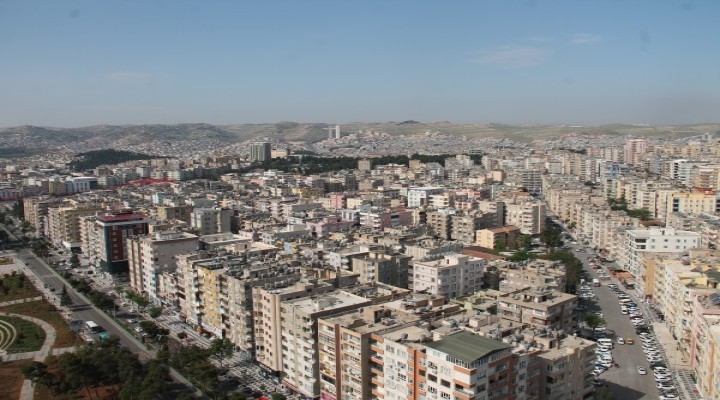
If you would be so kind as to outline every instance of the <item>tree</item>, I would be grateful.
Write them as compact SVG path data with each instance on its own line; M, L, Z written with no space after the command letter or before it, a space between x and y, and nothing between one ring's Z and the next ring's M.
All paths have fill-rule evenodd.
M523 234L523 235L518 235L515 241L516 247L519 250L524 250L526 251L531 249L532 243L532 239L530 235L528 235Z
M507 261L514 262L519 262L528 260L533 259L535 258L532 253L529 252L525 250L519 250L506 259Z
M160 307L152 307L149 311L148 313L150 317L154 318L158 318L162 313L162 308Z
M100 292L91 291L88 297L94 305L102 310L107 311L115 309L115 304L112 298L105 294Z
M507 245L504 236L500 237L499 237L497 241L494 245L494 250L496 250L498 252L502 252L506 250L507 249Z
M213 355L219 359L221 367L222 367L224 359L232 356L234 352L235 348L234 344L228 339L224 338L225 339L216 339L211 342L209 350Z
M150 302L147 298L142 295L137 293L130 290L129 290L125 292L125 294L128 300L134 303L138 308L139 309L143 309L148 306Z
M72 306L72 300L69 294L65 285L63 285L62 290L60 294L60 302L61 306L66 307Z
M550 227L542 232L540 235L540 240L548 247L559 247L562 243L562 239L560 230L554 227Z
M13 216L18 219L24 219L24 204L22 200L18 200L13 204L12 213Z
M586 325L591 328L593 332L594 332L596 328L605 324L605 322L603 318L597 314L588 312L584 314L583 319Z
M594 398L598 400L614 400L614 395L612 391L607 388L603 387L596 391L595 394Z
M275 393L271 395L271 399L274 400L285 400L287 399L285 395L281 393Z
M547 253L542 258L553 261L560 261L565 266L566 284L565 292L574 293L579 278L583 271L582 261L577 258L573 253L563 250L553 249Z
M23 368L22 372L25 378L32 381L34 383L47 383L49 375L47 369L47 365L41 362L34 361L33 363Z
M80 261L78 256L76 253L72 253L70 260L70 265L71 263L72 268L79 268L80 266Z

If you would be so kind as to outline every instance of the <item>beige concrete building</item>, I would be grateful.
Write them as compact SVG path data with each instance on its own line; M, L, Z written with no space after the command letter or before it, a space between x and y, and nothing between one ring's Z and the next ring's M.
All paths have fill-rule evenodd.
M382 251L371 251L364 255L353 257L352 264L352 272L358 274L360 283L371 283L378 282L402 288L408 288L409 263L412 257L397 253L395 254Z
M459 254L452 254L439 258L427 260L418 260L413 262L411 288L414 292L425 292L430 294L439 295L449 299L470 294L482 288L483 282L483 273L486 261L480 258Z
M62 246L68 249L81 248L80 217L95 215L98 212L103 210L103 207L94 203L87 203L75 201L69 201L66 206L49 208L47 218L49 230L49 238L52 243L57 246Z
M542 329L548 328L562 331L575 329L575 311L577 303L577 296L541 287L528 287L501 296L498 300L498 314L502 319Z
M294 283L278 288L267 288L260 286L252 289L254 336L255 334L255 358L265 371L275 376L280 377L283 371L282 354L282 334L281 305L283 301L322 294L334 290L334 286L329 283L314 281L303 281Z
M488 262L488 268L494 267L496 269L500 279L498 287L500 291L508 293L529 287L543 287L562 292L566 290L567 279L564 265L562 263L538 259L519 262L512 262L501 260L493 260Z
M51 208L63 205L64 201L65 200L52 197L27 197L23 199L23 205L24 219L30 223L36 230L42 231L47 216L50 208Z
M595 353L596 343L592 341L569 336L559 340L557 345L538 354L537 358L542 366L540 370L543 374L544 390L539 398L549 400L581 400L590 397L594 390L593 377L590 373L594 367L597 357Z
M157 276L163 272L174 271L177 267L177 261L176 256L196 251L198 247L198 236L183 232L157 232L152 235L146 235L127 239L130 287L137 292L146 296L152 301L158 304L162 302L158 295Z
M280 309L282 339L281 343L282 355L282 384L294 392L301 394L310 398L316 398L320 396L320 384L318 380L320 368L319 360L318 331L318 319L331 315L371 305L371 300L343 291L334 291L317 296L283 301ZM348 336L348 341L353 340Z
M504 227L476 230L476 245L484 248L502 250L513 250L517 248L517 240L520 235L520 228L512 225L504 226Z
M506 203L505 208L506 212L505 217L505 224L515 226L519 228L522 234L535 235L542 233L545 229L546 207L544 203L540 202L522 202L518 204L512 204Z
M187 223L191 223L191 217L193 209L193 205L179 205L177 206L158 206L156 210L158 220L162 221L169 220L178 220L183 221Z

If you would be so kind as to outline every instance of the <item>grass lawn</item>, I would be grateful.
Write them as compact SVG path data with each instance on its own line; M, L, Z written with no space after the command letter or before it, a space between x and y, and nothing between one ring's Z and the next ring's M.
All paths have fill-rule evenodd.
M6 349L8 354L20 353L40 350L41 349L46 337L44 330L39 326L31 322L18 318L1 316L0 320L8 322L14 326L17 332L15 339L10 346Z
M0 276L0 302L4 302L39 296L40 294L30 281L24 274L15 273L13 274Z
M22 372L22 369L26 366L31 364L33 360L21 360L7 363L0 363L0 386L3 390L0 390L0 400L16 400L20 398L20 394L24 379Z
M61 348L82 345L83 341L77 337L67 324L55 307L46 301L36 301L1 307L0 311L25 315L41 319L47 322L57 330L57 338L52 348Z

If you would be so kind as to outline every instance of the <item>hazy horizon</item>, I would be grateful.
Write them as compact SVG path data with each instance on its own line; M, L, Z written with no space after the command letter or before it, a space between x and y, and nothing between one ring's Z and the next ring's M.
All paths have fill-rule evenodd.
M10 0L0 3L0 49L4 57L0 67L0 127L28 125L73 128L97 125L130 125L196 123L223 125L275 123L266 121L343 124L352 121L450 121L454 123L478 123L596 126L614 124L690 125L720 122L720 53L718 49L720 1L686 1L580 2L571 0L479 2L385 1L343 2L318 1L180 1L32 1Z
M99 123L86 125L68 126L59 126L28 124L0 126L0 129L18 128L19 127L30 126L48 129L79 129L88 128L96 126L133 126L156 125L183 125L204 124L222 127L242 125L267 125L287 123L293 123L301 125L306 124L348 125L361 124L396 124L411 120L396 120L392 121L362 121L340 122L310 121L285 121L267 122L247 123L239 122L235 123L217 124L206 122L180 122L174 123L170 122L166 123L162 122L155 123L151 122L145 123L123 123L119 124ZM615 122L599 124L548 123L509 123L489 121L483 122L459 122L443 120L444 121L426 121L412 120L422 124L426 124L445 123L463 125L476 125L491 124L513 126L562 126L584 128L592 128L616 125L633 126L691 126L720 124L720 121L716 122L703 122L683 124L655 124Z

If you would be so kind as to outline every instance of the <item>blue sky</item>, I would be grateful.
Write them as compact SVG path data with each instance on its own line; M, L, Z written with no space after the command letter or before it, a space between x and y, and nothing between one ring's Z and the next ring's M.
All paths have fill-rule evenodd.
M720 1L625 0L345 1L259 1L112 1L0 0L0 127L25 124L72 127L99 124L129 124L199 122L222 124L289 121L339 123L407 120L468 122L597 124L616 123L686 124L720 121Z

